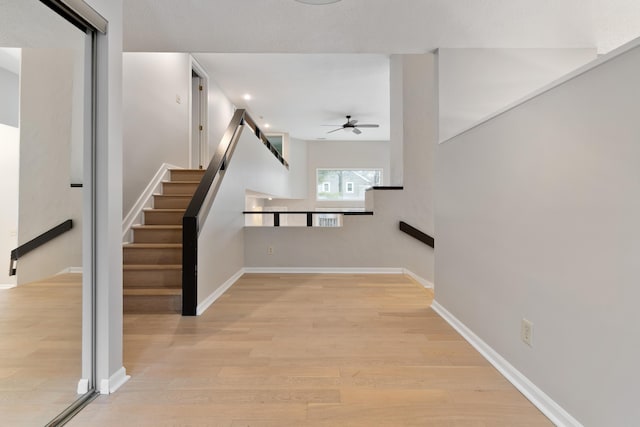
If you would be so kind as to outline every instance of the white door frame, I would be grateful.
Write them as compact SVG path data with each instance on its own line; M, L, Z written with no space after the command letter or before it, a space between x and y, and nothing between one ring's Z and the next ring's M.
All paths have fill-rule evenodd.
M195 73L200 77L202 89L200 92L199 103L202 131L200 131L200 138L194 137L196 130L193 123L194 117L194 108L193 85L190 85L188 105L189 107L189 122L190 126L188 151L189 149L189 164L191 169L199 169L198 156L204 169L206 169L209 161L208 130L208 76L204 68L190 55L189 77L189 81L192 82L192 74Z

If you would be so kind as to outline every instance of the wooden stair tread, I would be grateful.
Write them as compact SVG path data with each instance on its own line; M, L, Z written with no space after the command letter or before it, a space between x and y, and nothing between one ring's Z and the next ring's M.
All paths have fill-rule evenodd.
M134 242L123 245L123 297L123 311L129 313L179 313L181 309L182 243L182 224L184 213L197 187L206 171L199 169L171 169L171 179L162 181L162 189L154 195L153 207L143 209L143 223L131 227Z
M171 249L175 248L179 248L183 247L181 243L129 243L122 246L129 248L146 249L152 249L167 248Z
M156 271L171 270L182 270L182 264L124 264L123 267L124 270L132 270L130 271L139 270Z
M135 225L131 227L132 229L143 230L173 230L182 229L182 225L154 225L138 224L140 225Z
M123 296L180 296L182 292L181 288L123 288Z

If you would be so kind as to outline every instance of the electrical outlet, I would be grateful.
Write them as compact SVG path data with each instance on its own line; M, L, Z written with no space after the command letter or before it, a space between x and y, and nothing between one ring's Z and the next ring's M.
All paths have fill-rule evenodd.
M523 342L531 347L532 347L533 337L533 323L527 319L523 318L521 322L521 338Z
M176 97L176 102L177 104L181 104L181 96L177 94Z
M267 254L269 255L273 255L274 251L274 248L271 246L270 245L267 249Z

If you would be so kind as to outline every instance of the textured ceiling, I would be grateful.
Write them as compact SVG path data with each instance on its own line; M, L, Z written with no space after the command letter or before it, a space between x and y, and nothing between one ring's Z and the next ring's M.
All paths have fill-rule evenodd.
M640 35L640 0L346 0L323 6L313 6L290 0L124 0L124 51L200 52L198 56L233 102L243 107L239 92L252 91L256 97L246 106L256 115L262 115L278 129L309 139L321 137L323 129L317 126L325 122L340 123L342 115L350 113L363 122L373 121L382 125L378 131L361 135L358 139L388 139L388 83L382 82L382 73L376 61L370 73L364 70L370 58L354 54L380 54L385 57L394 53L425 53L440 48L597 48L601 54ZM201 55L207 53L241 53L350 54L335 63L330 55L313 59L313 55L263 57L252 55L227 58ZM338 132L327 136L331 139L355 138L352 134Z
M375 54L196 54L195 58L204 66L230 99L236 106L248 109L260 124L269 123L272 131L284 131L299 139L313 139L324 138L336 140L389 140L389 59L387 55ZM362 129L361 136L344 131L326 134L334 128L320 126L324 124L343 124L348 113L361 122L381 124L379 128ZM246 92L253 96L248 102L242 98Z
M597 44L592 1L581 0L343 0L337 3L321 6L307 5L291 0L125 0L125 51L263 52L330 53L344 52L357 53L422 53L441 47L592 47Z

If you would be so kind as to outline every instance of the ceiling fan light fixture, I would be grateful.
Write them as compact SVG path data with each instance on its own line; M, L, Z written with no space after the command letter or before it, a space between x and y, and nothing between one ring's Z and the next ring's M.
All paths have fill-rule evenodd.
M325 5L339 2L340 0L294 0L300 3L302 3L310 5Z

